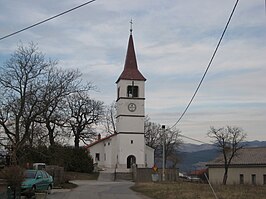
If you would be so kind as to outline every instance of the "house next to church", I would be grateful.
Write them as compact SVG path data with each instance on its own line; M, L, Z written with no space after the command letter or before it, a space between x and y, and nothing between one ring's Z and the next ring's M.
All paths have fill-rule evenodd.
M228 171L228 175L227 184L245 184L262 185L266 185L266 147L260 147L258 148L244 148L239 151L237 155L233 158ZM224 160L222 155L217 158L206 165L208 168L209 179L212 184L222 184L224 172Z
M136 164L138 168L149 167L151 168L154 164L154 150L145 144L144 135L145 102L145 78L138 69L137 61L135 53L132 32L131 28L129 38L127 51L124 68L121 74L116 81L117 87L117 94L116 107L117 111L116 120L116 132L113 134L103 138L101 138L99 134L98 140L88 145L87 148L95 163L97 163L99 168L108 169L116 169L122 172L127 172L133 164Z

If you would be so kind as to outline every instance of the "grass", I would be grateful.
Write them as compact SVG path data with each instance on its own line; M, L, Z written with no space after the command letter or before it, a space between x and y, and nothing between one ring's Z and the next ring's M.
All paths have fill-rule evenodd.
M171 199L211 199L215 198L208 184L201 184L186 182L176 182L172 183L140 183L133 186L132 190L139 192L154 199L166 199L164 198ZM266 198L266 186L239 185L227 185L225 186L222 185L218 186L213 187L215 191L218 198L221 199L261 199Z
M73 189L77 187L78 185L75 184L70 182L66 182L63 184L61 184L60 188L65 189Z
M99 175L99 173L87 173L71 172L65 172L65 177L68 181L75 180L97 180Z

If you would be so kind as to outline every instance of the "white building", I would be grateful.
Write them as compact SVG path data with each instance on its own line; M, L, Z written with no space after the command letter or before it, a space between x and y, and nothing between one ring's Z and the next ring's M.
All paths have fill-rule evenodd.
M245 184L262 185L266 185L266 147L260 147L258 148L246 148L239 150L237 155L232 159L228 172L227 184ZM224 170L224 162L223 155L220 155L219 157L212 161L207 164L208 167L209 179L212 184L222 184L223 180Z
M132 164L136 164L139 168L144 167L152 167L154 164L154 149L151 148L145 145L144 134L145 103L145 78L138 69L133 40L132 31L131 29L128 43L128 47L123 71L116 82L117 86L117 95L116 106L117 110L116 121L116 133L101 139L100 135L97 141L87 146L88 149L93 159L94 163L98 163L98 167L103 168L117 169L121 171L126 171L131 168Z

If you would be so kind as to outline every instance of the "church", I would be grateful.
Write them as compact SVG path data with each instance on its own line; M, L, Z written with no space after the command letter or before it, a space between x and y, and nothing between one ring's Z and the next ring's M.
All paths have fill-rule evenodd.
M97 140L86 147L93 159L93 163L97 163L98 167L104 170L107 169L113 169L122 172L128 172L133 165L137 165L138 168L144 168L146 167L151 168L154 164L154 149L146 145L145 146L144 133L145 105L145 84L146 78L141 73L138 68L133 39L132 29L131 27L126 57L123 71L118 78L116 82L117 86L116 113L116 132L113 134L103 138L99 135Z

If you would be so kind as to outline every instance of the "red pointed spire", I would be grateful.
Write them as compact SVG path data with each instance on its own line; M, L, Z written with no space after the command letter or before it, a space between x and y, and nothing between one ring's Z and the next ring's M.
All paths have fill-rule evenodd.
M120 80L122 79L127 80L135 80L146 81L146 79L141 73L138 69L136 57L134 47L132 32L132 29L131 32L128 43L128 47L126 57L124 68L124 69L120 76L116 82L116 83Z

